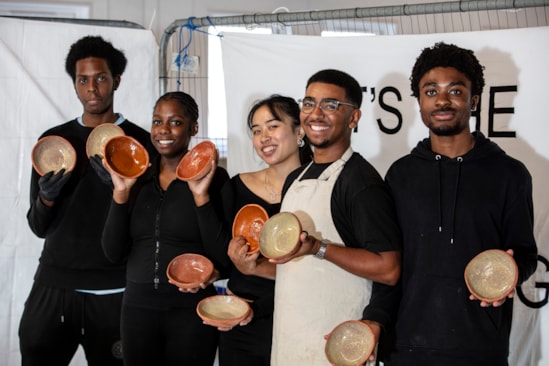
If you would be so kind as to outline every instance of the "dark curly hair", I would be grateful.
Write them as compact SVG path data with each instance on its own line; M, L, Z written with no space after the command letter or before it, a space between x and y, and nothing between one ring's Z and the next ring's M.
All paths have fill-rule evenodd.
M355 78L348 74L342 71L333 69L326 69L317 72L308 79L306 86L307 88L312 83L317 82L335 85L344 89L345 90L346 98L358 108L360 108L363 97L363 92L361 86Z
M193 122L197 122L199 115L199 109L197 104L194 98L190 95L184 92L180 91L175 91L171 92L168 92L161 96L156 102L153 109L154 110L157 106L159 102L164 101L173 100L179 103L183 108L189 118Z
M292 98L276 94L274 94L266 98L255 102L248 113L247 122L248 127L251 131L253 124L253 116L260 107L265 106L267 107L274 118L280 121L282 120L281 115L287 116L291 119L292 127L297 128L300 126L300 109L298 103ZM312 159L313 153L307 136L303 136L304 146L299 149L300 160L301 164L309 163Z
M71 77L74 82L76 78L76 61L90 57L95 57L105 59L112 74L115 77L123 73L127 64L127 60L123 52L113 47L113 45L99 36L85 36L72 44L65 60L65 70Z
M410 79L412 92L412 96L419 97L419 82L423 75L432 69L438 67L450 67L454 68L465 75L472 83L472 95L481 95L485 82L483 72L484 68L471 50L461 48L455 45L442 42L438 42L432 47L424 48L415 62Z

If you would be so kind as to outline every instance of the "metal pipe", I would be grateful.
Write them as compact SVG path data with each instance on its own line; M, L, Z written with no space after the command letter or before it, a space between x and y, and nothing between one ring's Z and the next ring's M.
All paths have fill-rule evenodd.
M180 27L187 24L192 27L200 27L213 25L217 26L243 24L274 23L283 23L313 21L336 19L366 18L400 16L405 16L460 12L515 9L534 7L549 6L549 0L473 0L469 1L457 1L390 6L331 10L317 11L309 11L286 13L248 14L236 16L192 18L178 19L174 21L165 29L160 41L159 60L160 95L165 94L168 78L167 63L167 44L172 34Z

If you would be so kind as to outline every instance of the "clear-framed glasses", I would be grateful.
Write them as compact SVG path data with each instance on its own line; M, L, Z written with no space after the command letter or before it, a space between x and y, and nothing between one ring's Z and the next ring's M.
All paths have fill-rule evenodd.
M298 100L302 112L306 114L310 114L315 108L318 103L320 109L326 114L332 114L338 109L339 105L347 105L352 107L356 109L357 108L354 104L340 101L335 99L328 99L330 98L323 99L318 102L315 99L306 97L306 98Z

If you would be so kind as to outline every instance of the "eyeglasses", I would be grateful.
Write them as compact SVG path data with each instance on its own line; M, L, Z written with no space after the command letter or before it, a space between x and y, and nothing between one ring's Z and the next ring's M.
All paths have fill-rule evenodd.
M302 113L308 114L312 113L318 103L320 109L326 114L331 114L335 112L338 108L340 104L343 105L347 105L352 107L356 109L358 107L353 104L336 100L337 99L323 99L318 102L312 98L306 98L298 100L301 108Z

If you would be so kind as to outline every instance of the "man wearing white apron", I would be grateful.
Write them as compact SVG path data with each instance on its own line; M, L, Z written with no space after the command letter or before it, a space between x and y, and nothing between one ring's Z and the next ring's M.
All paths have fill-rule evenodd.
M329 365L324 352L325 336L341 322L352 319L361 319L364 307L369 303L372 281L393 285L398 279L400 272L400 232L397 224L392 200L385 184L375 169L350 147L351 134L361 116L362 91L357 81L348 74L335 70L323 70L312 76L307 83L306 95L302 102L301 125L314 147L314 162L290 174L285 185L281 211L293 212L300 220L304 231L299 252L290 259L273 261L278 264L275 285L275 303L272 360L272 366L296 366Z

